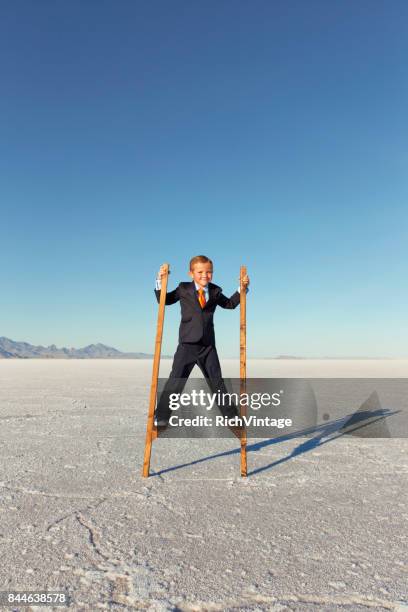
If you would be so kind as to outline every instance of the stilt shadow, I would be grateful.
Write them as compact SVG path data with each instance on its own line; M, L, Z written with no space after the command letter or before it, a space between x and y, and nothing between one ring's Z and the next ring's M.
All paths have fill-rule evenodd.
M256 452L275 444L306 436L313 435L311 439L301 443L288 455L261 467L248 472L248 476L254 475L286 462L293 458L346 435L358 435L358 431L362 432L364 428L377 424L401 411L378 408L374 410L363 409L367 405L368 399L359 410L344 417L314 427L306 428L290 434L257 442L247 445L247 453ZM166 473L170 472L231 455L240 455L240 447L218 453L151 473L151 476L161 476Z

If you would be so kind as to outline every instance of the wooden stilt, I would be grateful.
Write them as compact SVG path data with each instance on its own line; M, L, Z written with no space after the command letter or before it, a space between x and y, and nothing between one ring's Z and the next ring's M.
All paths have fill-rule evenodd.
M246 289L243 285L242 279L247 273L246 266L241 266L240 271L240 394L246 393ZM241 445L241 477L247 477L247 443L246 428L242 426L240 439ZM246 414L246 407L241 405L240 410L241 417Z
M157 438L157 429L154 425L154 415L156 403L158 379L160 362L162 340L165 310L165 306L169 269L169 264L165 264L166 268L165 273L161 280L161 289L157 326L151 384L147 425L144 458L142 477L149 477L152 440Z

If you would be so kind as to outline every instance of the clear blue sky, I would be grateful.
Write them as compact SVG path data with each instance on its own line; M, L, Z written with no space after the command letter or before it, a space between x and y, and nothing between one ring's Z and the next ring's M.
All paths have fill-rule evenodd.
M43 0L36 2L15 0L2 4L0 27L1 96L0 179L2 288L0 305L1 335L38 344L77 346L99 341L125 350L153 351L157 308L152 287L157 268L165 260L172 264L171 288L186 276L190 256L205 253L216 263L214 280L229 295L235 290L240 264L246 263L252 284L248 300L248 355L261 358L283 353L310 356L408 356L407 225L408 130L407 31L408 3L404 0L320 0L170 2ZM238 356L238 312L216 311L217 344L222 357ZM164 352L175 352L180 307L167 308Z

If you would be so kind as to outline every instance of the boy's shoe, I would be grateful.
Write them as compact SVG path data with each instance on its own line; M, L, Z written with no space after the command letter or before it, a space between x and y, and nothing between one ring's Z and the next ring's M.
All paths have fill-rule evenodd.
M168 423L169 423L169 419L155 417L154 421L154 425L157 427L167 427Z
M231 425L230 427L229 425L229 429L233 434L233 435L239 439L241 439L245 432L245 430L244 426L235 426Z

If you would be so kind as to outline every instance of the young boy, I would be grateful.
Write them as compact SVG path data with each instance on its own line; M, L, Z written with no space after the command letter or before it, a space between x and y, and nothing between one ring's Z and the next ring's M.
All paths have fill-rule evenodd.
M223 378L215 344L213 317L217 305L227 309L232 309L237 307L240 301L239 289L229 298L223 295L221 288L211 282L213 274L213 263L209 258L202 255L191 258L189 276L193 278L191 282L181 282L176 289L166 294L166 305L170 305L180 301L181 311L181 321L179 331L179 343L176 351L170 376L164 388L155 413L155 424L158 428L167 426L171 412L169 408L169 395L173 393L181 393L192 370L196 364L200 367L213 393L227 393ZM231 403L219 407L223 415L228 418L232 418L238 415L237 407ZM156 295L158 303L160 299L161 278L164 274L164 266L161 266L156 282ZM242 282L247 292L249 284L249 279L246 274Z

